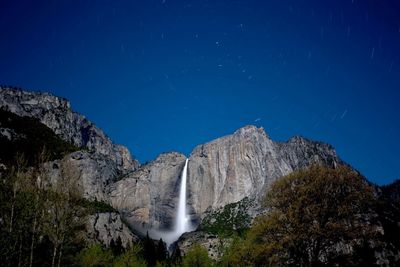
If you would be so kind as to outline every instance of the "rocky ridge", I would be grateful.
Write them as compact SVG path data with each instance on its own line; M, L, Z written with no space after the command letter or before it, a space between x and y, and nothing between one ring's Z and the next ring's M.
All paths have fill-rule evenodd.
M329 145L299 137L295 137L286 142L275 142L270 139L263 129L250 125L237 130L234 134L226 136L196 147L189 157L188 174L188 206L192 220L196 224L202 220L205 214L209 214L220 209L226 205L238 202L244 199L249 199L249 203L253 203L247 210L248 215L253 218L260 213L260 202L270 184L280 177L302 168L315 164L322 164L333 166L344 164L336 154L335 150ZM175 152L161 154L157 159L129 174L115 183L110 184L108 191L111 205L122 212L126 220L145 233L146 228L170 229L174 220L180 181L180 177L186 157Z
M197 214L201 214L209 208L218 208L241 200L247 197L258 200L262 198L266 190L275 180L296 170L315 164L322 164L333 166L343 163L331 146L320 142L311 141L301 137L295 137L286 142L275 142L271 140L263 129L250 125L237 130L234 134L223 137L199 146L194 149L189 158L188 175L188 180L190 196L190 203Z
M65 156L63 159L50 162L46 164L46 168L49 175L54 183L60 179L63 169L69 169L70 174L76 177L79 182L79 186L83 189L83 198L93 201L100 201L109 203L109 199L107 191L107 186L118 179L118 170L117 168L111 159L103 155L87 151L77 151Z
M132 158L127 148L114 144L104 132L83 116L73 111L69 102L65 99L47 93L29 92L7 87L0 87L0 108L4 109L22 117L31 117L37 119L49 128L58 136L65 141L69 142L82 149L67 155L63 158L46 163L45 167L52 183L56 183L62 175L62 170L68 169L69 174L77 177L83 192L83 197L89 200L110 203L107 190L109 184L116 182L121 176L134 171L139 167L139 162ZM130 243L136 237L123 222L119 213L98 213L91 216L88 221L88 238L109 245L111 239L121 238L124 246ZM13 135L12 129L6 129L1 131L2 136L14 139L18 137Z
M109 157L115 164L119 171L123 172L130 171L137 169L139 165L138 161L133 159L126 147L114 144L104 132L83 116L73 111L70 104L66 99L54 96L48 93L34 92L29 92L7 87L0 87L0 107L10 111L20 116L26 116L36 118L51 129L64 140L73 144L78 147L84 148L90 151Z

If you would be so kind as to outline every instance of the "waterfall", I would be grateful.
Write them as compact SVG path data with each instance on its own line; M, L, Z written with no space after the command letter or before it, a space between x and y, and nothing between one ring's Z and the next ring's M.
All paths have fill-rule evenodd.
M149 234L150 234L152 238L157 238L155 239L161 238L165 241L168 247L174 242L178 240L178 239L183 233L188 232L194 230L186 211L187 201L187 174L188 160L187 158L181 175L181 182L179 194L178 205L177 211L176 215L174 228L170 231L167 232L163 231L151 230Z
M181 181L178 206L176 221L176 225L175 232L178 237L182 234L188 231L189 231L189 221L187 215L186 209L187 197L186 187L187 181L187 170L188 160L187 158L181 175Z

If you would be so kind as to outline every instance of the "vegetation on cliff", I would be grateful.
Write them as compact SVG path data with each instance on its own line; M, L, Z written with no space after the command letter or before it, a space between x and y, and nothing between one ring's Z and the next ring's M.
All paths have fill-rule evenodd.
M18 154L23 154L28 165L38 164L37 160L40 153L45 148L47 160L53 160L62 158L64 155L78 150L77 147L63 140L59 137L49 128L34 118L28 117L22 117L1 108L0 109L0 163L8 165L16 165L15 156Z
M247 211L251 204L250 198L245 198L240 201L235 203L231 203L218 210L207 211L199 226L198 230L213 234L219 235L221 237L230 237L236 235L242 236L246 232L250 226L251 222L251 218Z

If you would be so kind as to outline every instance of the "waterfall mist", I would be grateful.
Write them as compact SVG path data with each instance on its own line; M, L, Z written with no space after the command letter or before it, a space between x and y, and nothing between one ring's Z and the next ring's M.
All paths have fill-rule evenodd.
M194 227L191 223L191 221L187 213L187 175L188 159L186 159L184 167L182 171L181 177L181 181L179 194L178 207L175 220L175 225L171 231L162 231L150 230L149 233L153 238L162 238L167 244L167 246L171 245L173 242L177 241L182 234L186 232L192 231Z

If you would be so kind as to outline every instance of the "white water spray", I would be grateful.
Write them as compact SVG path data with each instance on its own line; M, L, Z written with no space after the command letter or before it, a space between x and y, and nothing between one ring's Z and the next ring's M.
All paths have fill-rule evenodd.
M186 210L186 198L187 192L186 188L187 180L187 171L188 159L186 159L186 160L183 171L182 170L181 180L181 184L179 198L178 208L176 220L176 225L175 232L178 237L182 234L188 231L189 231L189 221Z
M181 175L181 181L180 190L179 194L178 207L176 215L174 228L170 232L158 231L150 231L151 236L156 239L161 238L167 243L167 246L170 246L174 242L178 240L178 239L183 233L188 232L193 230L193 227L187 214L186 205L187 207L187 174L188 160L187 158Z

